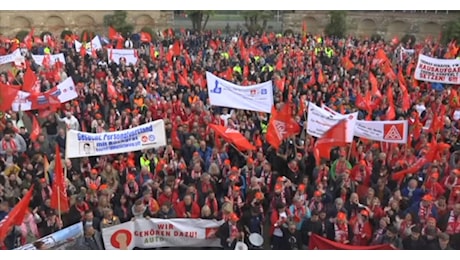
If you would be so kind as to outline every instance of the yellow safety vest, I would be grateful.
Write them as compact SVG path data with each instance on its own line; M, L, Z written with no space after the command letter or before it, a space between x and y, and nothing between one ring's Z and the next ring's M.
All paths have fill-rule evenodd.
M150 171L150 163L151 163L149 159L145 158L144 157L143 155L140 159L140 164L141 168L145 167L149 170L147 171Z

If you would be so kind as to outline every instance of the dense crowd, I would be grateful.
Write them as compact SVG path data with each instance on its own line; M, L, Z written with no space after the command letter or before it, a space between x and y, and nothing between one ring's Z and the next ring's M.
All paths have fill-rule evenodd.
M341 39L311 35L276 35L272 33L253 36L247 34L191 33L177 32L175 36L168 32L148 43L137 40L124 40L123 47L135 48L140 62L133 64L107 62L106 49L117 45L117 40L110 40L100 51L83 54L76 51L72 39L55 39L56 44L50 48L46 43L35 43L26 55L41 82L41 92L46 91L67 77L72 77L80 96L41 118L42 132L35 142L30 140L31 129L26 129L23 118L30 115L23 112L4 111L0 124L1 130L0 221L34 183L34 195L23 224L13 229L2 243L4 248L13 249L81 221L85 225L85 249L103 249L100 233L102 229L140 217L224 219L225 223L217 233L224 249L233 249L237 241L244 240L252 233L263 234L272 249L306 249L313 233L339 243L360 246L390 244L397 249L460 249L460 224L459 103L445 102L458 86L444 85L443 91L435 91L429 82L414 81L412 69L419 53L442 58L449 49L432 40L404 43L350 37ZM207 96L206 70L242 86L273 80L276 109L286 105L293 107L292 116L303 129L308 114L301 102L308 101L348 113L358 111L360 119L380 120L389 107L385 98L370 112L355 106L357 96L372 91L368 76L371 71L377 78L382 94L392 85L397 119L409 119L411 140L407 145L393 145L389 148L380 143L356 138L353 147L332 149L330 160L315 161L313 150L316 138L308 136L305 131L287 140L276 150L265 141L269 114L210 106ZM71 209L61 215L50 207L55 145L65 154L66 144L66 128L96 133L128 129L157 119L165 119L169 146L157 149L121 154L65 160L67 192ZM433 138L450 145L450 150L440 155L438 160L427 163L420 171L396 181L391 178L393 173L411 166L422 156ZM239 131L257 148L253 151L242 151L215 136L209 128L210 123L219 124ZM46 48L53 53L64 53L66 60L57 77L48 69L34 63L29 54L43 54ZM404 82L388 80L385 73L372 63L378 50L384 50L395 72L402 71ZM433 116L442 109L446 112L442 128L434 133L429 131ZM403 109L401 83L406 85L410 95L410 110ZM1 82L22 81L22 72L12 79L4 72ZM11 43L4 40L0 45L3 53L8 53ZM115 87L118 96L109 96L107 82ZM424 129L414 137L415 122L420 123ZM170 46L181 49L179 53L169 55ZM402 49L413 49L415 53L406 54Z

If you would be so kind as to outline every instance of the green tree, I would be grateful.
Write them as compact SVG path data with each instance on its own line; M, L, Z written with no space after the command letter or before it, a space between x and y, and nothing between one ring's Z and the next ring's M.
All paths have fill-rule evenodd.
M331 11L330 14L330 21L328 25L326 26L325 31L326 35L331 36L335 36L341 38L345 36L346 32L346 11Z
M61 33L61 39L65 39L66 36L72 36L73 34L74 33L70 30L63 30Z
M104 25L108 27L109 26L113 27L115 30L119 32L125 37L131 34L134 29L134 26L126 21L127 17L127 11L117 10L112 14L108 15L105 15L103 19Z
M23 30L20 31L16 34L16 38L21 41L23 41L25 37L29 35L29 31Z
M191 10L190 11L186 11L186 13L188 17L191 21L193 30L200 31L206 30L205 29L209 20L210 16L214 15L215 11Z
M245 25L249 32L249 33L253 34L257 32L264 32L267 27L268 21L274 18L275 13L276 12L272 11L252 10L250 11L241 11L241 15L242 15L245 21Z
M449 22L443 27L442 34L442 40L441 38L442 43L446 44L452 41L452 40L456 40L458 44L459 42L460 44L460 17L459 19L455 21L455 20Z

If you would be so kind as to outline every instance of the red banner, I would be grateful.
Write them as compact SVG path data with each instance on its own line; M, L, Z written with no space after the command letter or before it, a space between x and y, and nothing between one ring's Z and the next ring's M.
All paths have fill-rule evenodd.
M387 244L382 245L368 246L359 246L347 245L335 242L314 234L310 237L309 245L309 249L312 250L393 250L394 248Z

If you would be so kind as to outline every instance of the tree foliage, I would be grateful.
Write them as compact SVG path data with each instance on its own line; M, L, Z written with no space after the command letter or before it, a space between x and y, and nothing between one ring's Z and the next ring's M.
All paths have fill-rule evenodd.
M130 35L134 29L134 26L126 21L127 17L127 11L117 10L112 13L114 14L106 15L105 15L103 19L104 25L108 27L110 26L114 28L115 30L119 32L125 37Z
M341 38L345 36L346 32L346 18L347 14L346 11L331 11L330 14L330 21L328 25L326 26L325 31L326 35L331 36L335 36Z
M189 10L191 11L186 11L186 13L188 17L191 21L193 30L202 32L201 31L205 30L206 27L210 17L215 14L215 11L211 10L210 11L202 10Z
M249 32L249 33L253 34L258 32L261 33L267 28L268 21L272 19L275 15L275 12L273 11L251 10L247 10L249 11L241 11L241 15L242 15L245 21L245 26Z
M444 27L442 31L442 40L441 38L442 43L446 44L452 41L452 40L456 40L458 44L459 42L460 44L460 18L457 20L451 21L447 23Z
M23 41L26 36L29 35L29 31L23 30L22 30L16 33L16 39L21 40L19 41Z
M60 39L65 39L67 35L68 36L72 36L73 34L74 33L70 30L63 30L61 33L60 37L62 38Z

